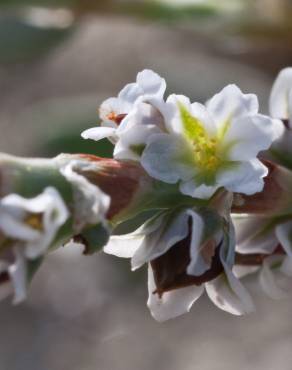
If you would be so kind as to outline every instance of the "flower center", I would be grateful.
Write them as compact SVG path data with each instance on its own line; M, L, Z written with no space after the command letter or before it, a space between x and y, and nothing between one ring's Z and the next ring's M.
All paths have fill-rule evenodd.
M25 223L34 229L37 230L41 231L43 227L42 225L42 221L41 214L32 214L34 215L30 215L25 219Z
M210 137L204 126L202 122L190 114L186 107L181 104L179 104L180 111L185 133L191 144L193 149L194 157L195 164L202 170L209 173L214 173L219 167L221 163L221 160L218 154L218 140L215 136L214 138Z

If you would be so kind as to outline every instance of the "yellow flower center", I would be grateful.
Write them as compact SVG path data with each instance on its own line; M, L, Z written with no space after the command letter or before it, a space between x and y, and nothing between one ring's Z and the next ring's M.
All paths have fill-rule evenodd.
M43 228L42 223L42 219L41 214L34 214L27 216L25 220L25 223L34 229L41 231Z
M194 159L195 164L203 171L209 173L214 173L219 167L222 162L218 154L218 137L210 137L203 124L196 118L192 116L186 108L186 107L181 104L179 104L180 111L185 133L193 147Z

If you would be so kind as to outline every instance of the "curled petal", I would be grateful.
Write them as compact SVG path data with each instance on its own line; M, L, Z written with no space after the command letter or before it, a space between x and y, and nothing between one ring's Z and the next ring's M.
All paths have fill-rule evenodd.
M84 171L92 169L90 164L84 161L73 160L63 167L59 169L68 182L72 184L75 198L75 208L74 210L75 214L74 218L75 224L75 232L78 233L86 226L90 225L94 225L98 223L104 223L106 214L110 205L110 197L96 186L88 181L84 176L78 173L78 171L85 170ZM94 164L91 165L94 169Z
M104 248L104 252L108 254L123 258L132 258L137 251L141 246L145 237L144 236L134 235L131 236L127 235L123 235L119 236L112 236L109 241L107 245Z
M281 120L273 119L266 116L257 114L258 115L243 117L236 120L232 120L229 128L224 138L224 142L232 144L229 150L229 159L235 161L247 161L257 156L259 152L269 149L273 141L279 138L284 132L284 126Z
M145 95L156 96L160 97L162 98L165 92L166 88L166 81L162 78L156 73L151 70L147 69L146 69L137 74L137 83L142 90Z
M189 231L188 220L189 217L187 213L184 212L178 215L177 214L173 220L171 215L166 215L160 216L163 218L161 224L156 230L146 236L141 245L134 255L132 259L132 269L134 270L140 267L144 264L164 254L173 246L178 242L183 239L187 237Z
M112 235L108 243L104 248L104 252L110 254L114 255L118 257L127 258L132 258L138 250L140 248L145 244L145 238L150 234L156 231L160 228L163 222L164 218L158 215L149 220L132 233L121 235Z
M155 293L156 287L152 270L151 266L149 264L148 271L148 286L149 296L147 304L150 310L152 315L156 320L162 322L174 318L190 311L191 307L204 292L203 286L200 287L196 286L192 286L175 290L169 292L165 292L161 298Z
M235 315L242 315L250 313L255 310L254 305L251 298L249 293L241 283L235 276L229 267L222 261L224 267L225 273L222 274L214 280L205 284L206 290L209 297L216 306L225 311Z
M115 137L116 130L115 128L107 127L97 127L93 128L86 130L81 134L82 138L87 139L91 139L97 141L104 139L104 138Z
M253 159L253 160L236 164L231 169L227 169L220 172L217 176L217 182L228 190L234 192L242 193L244 194L251 195L258 192L261 192L264 186L264 182L263 178L268 174L268 168L257 159Z

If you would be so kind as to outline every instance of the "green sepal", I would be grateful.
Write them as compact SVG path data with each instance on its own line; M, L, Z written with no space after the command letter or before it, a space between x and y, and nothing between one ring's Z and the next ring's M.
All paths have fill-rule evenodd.
M84 252L85 255L91 255L101 250L107 243L109 239L110 235L109 230L104 226L100 223L100 224L90 227L86 229L80 234L74 237L75 242L81 242L84 246L85 247Z

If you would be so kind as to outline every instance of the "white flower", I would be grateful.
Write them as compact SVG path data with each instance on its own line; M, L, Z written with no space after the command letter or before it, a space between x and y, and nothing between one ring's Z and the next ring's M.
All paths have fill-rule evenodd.
M150 70L143 70L142 72L138 73L136 81L137 82L126 85L118 95L118 97L110 98L103 102L100 108L101 127L95 127L87 130L82 133L82 137L85 139L92 139L97 141L108 137L114 144L118 138L117 129L124 121L127 116L132 110L137 102L146 102L152 99L162 100L166 89L166 82L156 73Z
M66 221L69 215L67 208L58 191L54 188L48 187L39 195L34 198L28 199L22 197L16 194L12 194L5 197L0 201L0 229L5 236L15 241L24 248L24 253L27 258L34 259L45 253L53 241L59 229Z
M236 315L247 313L253 310L253 306L250 296L231 271L234 259L234 245L233 228L231 224L227 233L223 233L221 222L212 214L200 214L190 208L179 211L168 211L159 213L134 232L129 234L118 236L112 236L104 251L109 254L132 259L132 270L136 269L147 263L149 264L148 273L148 285L149 293L148 306L154 318L160 322L188 312L195 301L206 291L213 303L222 309ZM155 268L157 281L153 273Z
M270 99L270 113L273 117L285 120L289 120L291 128L292 116L292 67L286 68L281 71L277 77L272 88Z
M249 195L261 191L263 187L263 179L267 174L268 170L256 157L260 151L268 149L273 141L283 133L283 124L278 120L273 120L266 116L258 114L258 101L256 96L251 94L245 95L234 85L229 85L211 99L205 106L198 103L191 104L189 99L183 96L171 95L167 101L167 108L164 112L166 129L170 133L163 133L151 136L142 156L141 163L148 173L156 179L169 183L179 182L181 193L198 198L210 198L218 188L223 187L229 191L243 193Z
M85 226L94 225L101 223L106 226L105 218L110 206L110 197L103 192L100 188L88 181L86 177L81 174L82 171L95 171L96 167L94 163L88 163L87 161L77 160L73 160L68 163L60 167L60 171L67 181L72 185L74 197L74 229L76 233L81 232ZM60 163L62 163L62 157L60 157Z
M139 160L151 136L160 133L166 132L164 118L162 114L165 102L153 99L151 101L146 103L142 102L137 103L130 113L127 116L116 131L117 139L113 154L116 159L123 160Z
M0 301L11 295L14 296L13 300L13 304L18 304L22 302L26 298L27 278L27 262L25 258L23 248L19 247L14 247L12 253L12 263L9 258L1 256L0 261Z
M263 216L238 215L233 217L236 229L237 240L236 251L244 255L258 255L262 256L262 263L257 265L250 266L246 265L236 267L235 272L236 276L241 277L258 272L259 276L259 283L265 293L270 297L274 299L281 299L288 295L281 286L281 282L289 277L292 277L292 221L287 221L283 223L274 224L267 218Z

